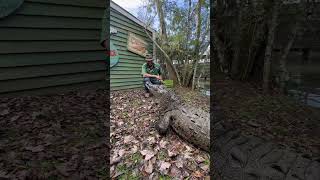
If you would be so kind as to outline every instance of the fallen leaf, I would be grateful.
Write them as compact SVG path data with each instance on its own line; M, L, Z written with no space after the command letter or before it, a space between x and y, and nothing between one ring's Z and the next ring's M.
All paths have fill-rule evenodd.
M186 151L190 152L193 151L191 147L187 145L184 147L186 147Z
M189 178L190 174L189 175L188 171L184 171L182 172L183 176L184 177L185 177Z
M120 155L118 156L123 156L124 155L126 151L124 149L120 149L122 150L119 150L118 154Z
M121 121L120 121L116 124L118 124L118 126L121 126L125 123Z
M179 153L173 150L173 151L168 150L168 155L169 157L173 157L177 155Z
M0 111L0 115L4 116L5 115L9 114L9 110L7 109L3 109L5 110Z
M160 171L163 171L167 169L171 166L171 163L170 163L163 161L161 162L160 163Z
M125 173L122 171L115 171L115 172L112 176L112 178L115 178Z
M111 166L110 171L110 172L112 175L115 169L115 166Z
M32 119L34 120L38 118L39 117L40 117L44 116L44 112L42 111L36 111L38 112L33 112L32 115Z
M199 167L201 168L201 169L205 171L207 171L209 169L209 165L203 165Z
M145 158L145 160L149 160L155 155L153 154L147 154Z
M149 137L148 140L150 144L154 144L156 141L154 137Z
M205 175L199 171L195 171L197 172L192 173L192 176L199 178L201 178Z
M248 121L247 124L251 126L256 128L261 126L257 123L253 121Z
M152 159L150 160L153 164L157 161L157 157L152 157L154 158L150 158Z
M205 161L205 159L199 155L196 157L196 159L197 163L201 163Z
M37 145L39 146L31 146L25 147L25 149L33 152L40 152L44 150L44 147L41 145Z
M20 115L16 115L12 117L11 117L10 121L13 122L19 119L20 117Z
M122 159L122 157L113 157L110 161L110 165L113 165L119 163Z
M175 163L178 168L182 168L183 166L183 162L177 162Z
M132 142L134 139L134 137L130 135L129 136L125 136L124 139L124 143L127 144L130 142Z
M177 178L181 177L181 172L176 166L172 166L170 170L170 176L172 177L176 177Z
M162 148L166 148L167 142L163 140L161 140L160 143L160 147Z
M67 167L65 164L61 164L56 166L55 166L58 171L58 172L64 176L68 177L69 175Z
M16 177L19 179L26 179L27 178L29 173L30 173L30 170L22 170L17 172L16 173Z
M155 154L153 154L155 153L149 150L144 150L139 152L144 156L145 156L145 159L143 160L147 161L151 159L153 157L154 157Z
M153 165L151 161L148 161L148 162L144 169L146 173L147 172L149 174L151 174L153 171Z
M9 176L5 174L7 174L5 171L0 170L0 178L9 178Z
M138 150L138 148L135 144L131 150L132 155L133 154L137 152Z
M185 158L188 159L193 159L192 155L194 154L187 152L185 152L184 155Z

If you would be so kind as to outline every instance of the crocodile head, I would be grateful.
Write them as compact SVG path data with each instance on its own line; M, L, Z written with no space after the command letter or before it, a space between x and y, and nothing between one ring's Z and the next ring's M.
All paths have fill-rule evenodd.
M157 97L158 97L164 102L168 101L172 102L170 103L175 102L179 104L181 102L180 98L176 95L175 94L172 90L168 89L163 85L156 85L149 82L146 82L146 85L150 92Z
M167 93L168 91L165 87L164 85L156 85L149 82L146 82L146 85L150 92L153 94L157 96L162 95Z

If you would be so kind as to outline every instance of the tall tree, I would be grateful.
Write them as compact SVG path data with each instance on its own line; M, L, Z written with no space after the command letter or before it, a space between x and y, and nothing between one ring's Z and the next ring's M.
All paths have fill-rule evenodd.
M214 0L213 33L214 52L213 56L216 57L215 62L222 72L235 79L260 81L266 92L268 90L271 82L271 77L278 76L281 82L279 85L283 89L288 79L288 74L286 66L287 57L292 48L294 43L303 31L302 28L312 28L310 23L306 20L301 19L312 11L314 4L309 0L302 0L298 2L279 0L240 0L236 1L228 0ZM273 59L272 53L276 44L276 49L282 48L279 59ZM284 32L290 36L284 44L283 41L285 38ZM279 66L274 69L270 69L276 66L275 60L279 61ZM297 23L288 30L288 24L295 24L295 20ZM277 68L279 70L277 74L274 74ZM287 17L290 12L290 18Z
M165 16L163 8L163 1L165 0L155 0L156 8L157 8L158 16L160 24L160 36L162 40L165 43L163 44L167 44L167 32L166 27Z
M200 44L201 28L202 22L201 24L202 18L201 16L202 0L198 0L197 8L197 12L196 14L197 18L196 25L196 37L195 54L195 58L196 58L194 62L193 75L192 86L192 90L196 89L195 88L195 83L197 71L198 64L200 59Z
M271 63L272 53L274 45L274 38L276 30L277 24L278 15L279 11L280 3L282 3L278 0L274 0L273 2L272 17L269 24L270 29L269 27L267 42L265 53L264 63L263 82L263 88L264 92L268 92L269 88L270 80L270 75Z
M163 0L155 0L155 3L159 20L160 24L160 33L161 41L163 45L164 48L161 48L165 55L166 62L169 74L170 79L172 79L175 83L178 82L178 84L181 84L179 76L177 73L177 71L173 65L173 63L170 57L165 53L163 49L168 49L168 42L166 26L165 17L165 13L163 9Z

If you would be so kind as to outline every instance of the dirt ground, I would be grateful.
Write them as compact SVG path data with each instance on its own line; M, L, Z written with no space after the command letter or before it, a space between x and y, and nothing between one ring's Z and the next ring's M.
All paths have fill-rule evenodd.
M12 98L0 98L0 179L85 179L107 179L106 157L108 152L106 141L107 137L106 129L107 125L106 118L109 113L107 101L108 95L105 91L96 91L98 92L76 93L70 93L59 95L54 95L34 97Z
M223 80L219 79L214 84L213 94L216 102L223 110L224 117L233 124L245 134L252 134L268 140L272 140L278 143L291 148L298 152L302 152L311 157L319 157L320 145L320 118L319 109L315 109L301 104L290 98L279 94L274 91L269 95L264 95L258 87L248 83L229 80Z
M209 166L210 162L208 154L198 149L182 140L172 131L166 136L160 136L154 127L155 123L158 119L157 112L158 111L157 98L151 97L146 99L143 95L143 90L130 90L126 91L119 91L111 93L111 143L112 147L110 160L111 164L110 174L113 179L209 179ZM209 97L198 96L187 90L181 89L176 91L183 96L186 102L201 102L204 108L209 108Z

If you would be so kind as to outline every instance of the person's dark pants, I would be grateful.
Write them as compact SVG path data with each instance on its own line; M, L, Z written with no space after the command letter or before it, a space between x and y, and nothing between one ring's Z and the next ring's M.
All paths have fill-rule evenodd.
M144 86L146 93L149 93L149 90L146 85L146 82L152 82L150 83L160 85L161 83L157 78L149 77L146 78L145 77L143 81L144 85Z

